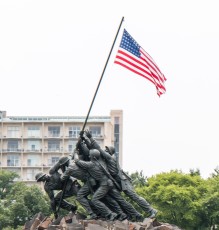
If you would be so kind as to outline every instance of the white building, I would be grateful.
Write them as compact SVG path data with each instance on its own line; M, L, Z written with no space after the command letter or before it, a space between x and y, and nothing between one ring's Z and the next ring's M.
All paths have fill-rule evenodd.
M50 167L56 163L61 156L67 156L72 152L75 147L79 133L83 127L86 117L80 116L7 116L6 111L0 111L0 170L5 169L16 172L21 177L17 180L21 180L31 184L36 183L35 178L36 173L40 171L48 172ZM122 110L112 110L109 116L93 116L89 117L85 129L89 129L102 148L107 145L115 146L117 154L119 154L119 161L122 166L122 150L123 128L123 114Z

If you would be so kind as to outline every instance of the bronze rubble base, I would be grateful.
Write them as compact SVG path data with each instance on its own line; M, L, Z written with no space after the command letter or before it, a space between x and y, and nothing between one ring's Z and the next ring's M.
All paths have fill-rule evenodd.
M155 219L145 218L143 222L131 222L127 220L121 221L116 220L116 221L93 220L85 220L85 216L78 213L73 215L73 213L63 217L58 217L58 219L54 220L52 218L44 216L42 213L37 213L33 219L29 221L24 225L23 230L148 230L182 230L178 227L167 223L163 223L159 222Z

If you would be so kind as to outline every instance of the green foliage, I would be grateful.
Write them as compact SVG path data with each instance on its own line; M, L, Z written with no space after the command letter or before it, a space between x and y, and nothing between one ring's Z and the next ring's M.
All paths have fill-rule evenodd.
M190 169L190 175L193 176L200 176L201 174L199 169Z
M10 212L6 205L5 206L6 200L0 200L0 229L3 229L3 227L9 225L9 227L12 223L12 220L10 218Z
M39 187L35 185L33 186L28 186L22 182L14 182L7 185L6 182L11 180L17 176L10 172L4 172L0 171L0 180L3 185L5 189L1 189L4 199L0 199L0 229L19 229L19 226L23 226L27 220L31 219L35 214L40 212L43 210L44 215L50 215L49 207L49 203L47 198Z
M183 228L188 229L195 229L196 226L201 226L204 224L199 214L202 213L202 199L207 191L206 186L206 182L198 175L183 174L182 172L178 171L172 171L168 173L162 173L152 177L148 179L148 187L140 187L136 188L137 193L143 197L156 208L159 210L159 220L175 224Z
M135 187L142 187L147 185L147 177L143 175L143 171L137 172L136 170L136 172L131 174L130 176L132 180L132 185Z
M13 183L14 179L19 177L16 173L11 171L5 170L0 170L0 199L4 199L7 193L13 185Z
M29 186L27 192L24 194L23 199L24 202L26 207L28 207L28 216L29 218L34 216L37 213L42 212L42 209L45 215L49 215L50 213L49 202L48 197L43 194L41 189L36 185L34 185L30 187Z
M217 166L214 170L214 171L211 175L211 177L215 177L219 176L219 167Z
M77 212L82 213L80 214L88 215L88 213L86 211L76 199L76 196L73 196L66 199L66 200L72 204L76 205L77 207ZM67 211L60 209L60 213L64 213L65 212L66 214Z
M14 220L13 222L13 226L16 227L19 225L24 224L27 220L32 218L35 214L40 212L43 210L44 215L45 214L49 214L49 206L48 201L38 186L28 186L22 182L17 182L12 188L8 195L6 197L8 201L8 207L10 210L10 218Z
M219 204L219 175L213 175L212 178L208 178L207 183L208 190L204 198L202 203L205 215L209 217L211 225L219 225L219 208L218 210Z
M3 228L2 230L15 230L13 227L8 226L8 227ZM16 230L17 230L23 230L23 226L17 226Z

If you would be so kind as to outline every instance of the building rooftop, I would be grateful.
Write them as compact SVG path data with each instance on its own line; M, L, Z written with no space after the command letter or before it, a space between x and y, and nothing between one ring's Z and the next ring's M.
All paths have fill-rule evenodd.
M7 117L0 117L1 122L30 122L28 121L35 122L84 122L86 118L85 116L9 116ZM88 122L110 122L110 116L92 116L88 118Z

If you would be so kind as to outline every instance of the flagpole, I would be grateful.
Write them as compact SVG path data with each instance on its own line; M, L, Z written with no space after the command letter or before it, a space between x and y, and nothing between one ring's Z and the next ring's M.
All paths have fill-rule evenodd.
M102 73L101 77L98 84L94 95L92 101L90 105L89 111L88 112L83 126L82 131L84 131L89 115L94 102L96 96L100 85L105 71L107 65L111 55L115 43L121 27L124 20L124 17L122 17L119 27L117 31L117 33L114 39L114 41L112 45L111 49L106 62L103 70Z

